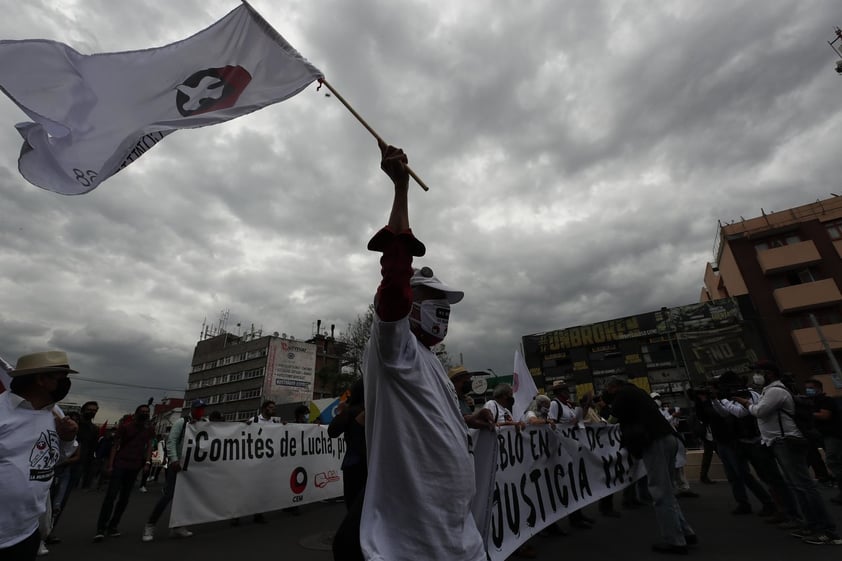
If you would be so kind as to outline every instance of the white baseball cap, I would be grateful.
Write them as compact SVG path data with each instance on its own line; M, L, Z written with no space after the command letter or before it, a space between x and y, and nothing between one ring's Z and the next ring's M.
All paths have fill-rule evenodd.
M431 268L425 266L420 269L413 269L413 274L410 280L410 287L425 286L444 292L446 298L450 304L455 304L462 300L465 292L452 289L439 280L434 274Z

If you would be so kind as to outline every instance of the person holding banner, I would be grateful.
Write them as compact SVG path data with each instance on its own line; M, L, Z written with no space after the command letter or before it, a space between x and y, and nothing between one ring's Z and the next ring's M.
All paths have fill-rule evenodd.
M402 150L380 143L382 168L395 185L389 223L368 242L368 250L383 252L380 260L382 279L375 297L375 312L364 360L366 431L369 476L362 505L360 533L361 558L371 561L416 561L420 559L482 561L486 559L484 541L470 510L476 486L473 461L469 449L467 426L458 404L456 391L432 347L446 338L451 305L460 302L465 294L442 283L428 266L413 270L411 258L425 255L425 246L415 238L409 226L407 158Z
M201 399L194 399L191 404L189 418L181 418L175 422L168 436L166 443L168 465L165 474L165 487L162 496L156 504L143 530L142 542L150 542L154 540L155 527L160 517L174 496L176 479L178 474L182 469L181 462L181 453L186 423L194 423L207 420L204 418L206 403ZM171 532L171 536L183 538L190 537L194 534L186 527L174 527Z
M14 369L9 372L11 378L8 390L0 394L0 480L2 484L0 488L0 559L23 560L35 560L40 545L39 520L47 511L50 489L56 464L63 459L71 457L77 449L76 435L79 427L73 420L60 414L54 406L68 394L71 384L67 374L78 372L70 368L67 355L60 351L49 351L20 356Z
M622 444L633 457L642 459L647 471L648 489L652 497L662 540L651 547L654 552L669 554L687 554L689 546L699 543L695 532L686 521L674 492L672 478L678 446L678 436L661 413L657 404L644 390L619 378L611 378L605 386L603 398L611 404L613 416L619 421L622 433Z
M491 399L486 402L483 408L490 411L494 417L496 426L515 426L520 430L525 427L525 423L521 420L515 420L511 412L511 408L514 403L514 396L512 387L506 383L502 383L495 386Z

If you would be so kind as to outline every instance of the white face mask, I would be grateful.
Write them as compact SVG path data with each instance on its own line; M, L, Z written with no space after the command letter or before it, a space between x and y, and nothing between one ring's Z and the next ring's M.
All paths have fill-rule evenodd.
M419 302L412 302L413 310L417 310L418 319L413 318L414 314L410 313L410 322L418 327L425 333L439 340L443 340L446 336L450 312L450 303L445 299L430 299Z
M761 374L754 374L752 378L753 382L756 386L764 386L765 384L765 377Z

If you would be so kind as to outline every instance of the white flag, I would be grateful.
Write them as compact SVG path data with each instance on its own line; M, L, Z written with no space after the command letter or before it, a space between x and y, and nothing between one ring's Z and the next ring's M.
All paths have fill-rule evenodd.
M0 393L2 393L10 388L11 382L11 377L9 373L15 368L0 355Z
M516 349L514 357L513 378L514 404L512 408L512 414L515 421L520 421L534 398L539 394L533 378L520 351Z
M34 121L16 125L24 140L19 160L19 171L31 184L66 195L86 193L140 157L168 134L181 128L194 128L223 122L291 97L324 75L305 59L247 4L242 5L208 28L186 39L163 47L136 51L83 55L63 43L44 40L0 41L0 88Z

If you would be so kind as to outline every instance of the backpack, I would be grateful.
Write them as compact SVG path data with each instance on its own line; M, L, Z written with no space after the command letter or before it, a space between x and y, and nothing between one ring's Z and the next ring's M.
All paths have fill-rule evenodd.
M815 441L820 438L820 434L815 425L813 413L814 413L813 401L808 398L795 394L787 388L787 391L793 400L794 406L794 413L790 413L782 407L778 412L780 429L783 437L784 431L780 414L783 413L792 419L804 438L811 441Z

